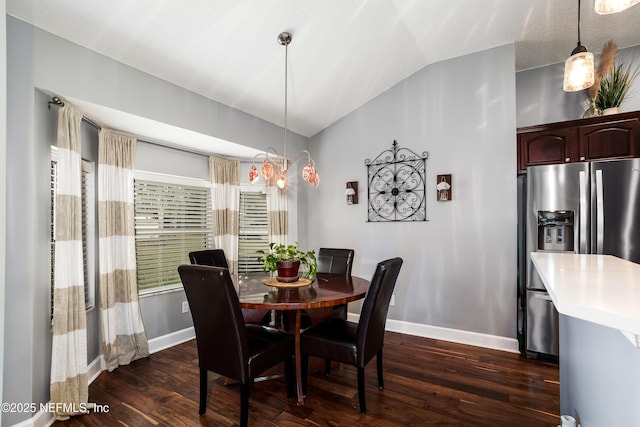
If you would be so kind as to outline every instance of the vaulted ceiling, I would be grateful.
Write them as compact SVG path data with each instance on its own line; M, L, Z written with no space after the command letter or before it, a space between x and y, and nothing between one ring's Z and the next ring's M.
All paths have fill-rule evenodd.
M227 105L279 125L283 125L284 85L284 49L276 40L279 32L288 31L294 35L289 50L289 129L305 136L312 136L428 64L514 42L516 49L516 71L564 61L577 43L578 0L191 0L187 1L155 0L106 1L102 0L7 0L7 13L54 34L148 73ZM597 54L608 39L614 40L620 48L640 44L640 5L615 15L597 15L593 10L594 0L584 0L582 4L581 40L588 49Z

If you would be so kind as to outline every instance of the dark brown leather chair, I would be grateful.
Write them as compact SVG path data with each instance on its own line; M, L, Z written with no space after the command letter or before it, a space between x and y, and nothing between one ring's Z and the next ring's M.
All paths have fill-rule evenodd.
M189 253L189 259L192 265L202 265L229 268L225 253L223 249L205 249L207 250L194 251ZM271 320L271 314L269 310L246 309L242 309L243 317L246 323L268 325Z
M191 265L182 265L178 269L191 311L196 335L200 373L200 390L199 415L206 413L208 382L208 370L240 382L241 392L240 426L246 426L248 421L249 386L258 375L277 364L284 362L288 397L293 396L293 371L294 339L292 335L266 326L244 323L239 300L227 268Z
M392 258L378 264L362 307L359 322L357 323L335 318L315 325L302 332L301 337L302 367L302 377L303 389L306 394L308 365L308 356L315 356L356 366L357 370L358 391L360 410L362 414L366 413L364 367L375 355L377 360L378 388L383 389L382 353L386 320L389 304L403 260L399 258Z
M317 257L317 273L329 273L345 275L351 275L354 253L354 249L330 248L320 248ZM333 307L332 313L332 317L347 320L347 304L343 304L338 306ZM325 362L325 375L330 375L331 367L331 360L327 359Z
M194 251L189 253L189 259L191 264L198 265L203 265L227 268L229 268L225 253L223 249L205 249L207 250Z
M345 275L351 275L354 253L354 249L323 248L320 248L317 258L317 273L329 273ZM347 305L344 304L333 308L333 317L347 320Z

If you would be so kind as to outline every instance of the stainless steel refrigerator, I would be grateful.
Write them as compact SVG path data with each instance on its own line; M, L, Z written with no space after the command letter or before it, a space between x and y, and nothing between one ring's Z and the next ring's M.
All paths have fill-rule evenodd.
M530 167L527 171L525 215L526 219L524 260L526 283L526 289L521 289L524 321L524 342L527 357L535 357L542 355L558 356L558 315L543 285L531 264L529 253L536 251L547 251L614 255L640 264L640 159L619 160Z

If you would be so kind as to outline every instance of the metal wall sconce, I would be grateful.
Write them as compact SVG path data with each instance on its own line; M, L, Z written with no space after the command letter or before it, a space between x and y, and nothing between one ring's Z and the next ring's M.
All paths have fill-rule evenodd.
M451 174L444 174L442 175L437 175L437 183L436 187L437 195L437 201L448 201L452 200L452 190L451 183L452 181Z
M358 183L357 181L353 181L351 182L347 182L346 185L346 192L345 190L346 200L348 205L358 204Z

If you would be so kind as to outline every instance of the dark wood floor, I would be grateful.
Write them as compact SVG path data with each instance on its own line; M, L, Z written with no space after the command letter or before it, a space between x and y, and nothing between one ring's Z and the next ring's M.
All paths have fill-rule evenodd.
M310 374L305 406L296 406L295 399L286 399L284 379L274 379L257 383L251 386L249 424L253 426L348 426L357 425L380 426L555 426L559 424L559 377L557 363L541 360L528 360L516 354L388 332L385 339L384 390L377 389L375 359L366 367L366 394L368 411L366 415L359 414L355 368L343 365L336 366L328 378L320 371ZM209 373L209 396L206 416L198 416L198 374L195 341L189 341L119 368L111 373L103 372L89 387L89 401L108 406L109 412L79 416L65 422L56 422L54 426L230 426L239 424L239 386L224 384L224 378Z

